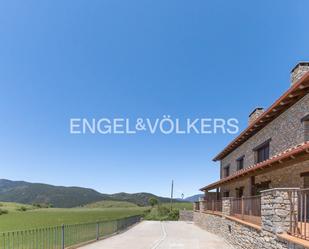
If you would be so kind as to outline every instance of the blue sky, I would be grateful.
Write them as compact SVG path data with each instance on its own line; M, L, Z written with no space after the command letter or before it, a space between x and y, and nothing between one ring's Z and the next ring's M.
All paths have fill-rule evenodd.
M218 165L210 160L236 135L157 135L142 134L130 136L120 135L87 135L77 136L69 134L69 119L73 117L123 117L133 119L139 117L161 117L167 114L177 118L214 117L227 118L238 117L242 129L246 127L248 114L257 106L267 107L289 87L289 71L299 60L309 60L308 0L291 1L274 0L248 1L184 1L178 0L134 1L76 0L56 1L10 1L0 2L0 160L1 178L39 182L68 186L75 185L93 188L104 193L145 191L168 197L171 178L175 181L176 197L183 193L187 196L197 193L199 188L219 178Z

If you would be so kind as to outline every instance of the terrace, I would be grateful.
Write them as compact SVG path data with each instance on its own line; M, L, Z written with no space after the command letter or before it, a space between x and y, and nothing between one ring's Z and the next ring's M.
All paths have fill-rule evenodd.
M226 197L219 200L210 200L202 199L194 204L194 211L210 215L216 215L251 227L255 229L268 231L283 235L283 238L293 241L299 238L298 243L302 243L308 246L309 244L309 189L296 189L282 188L280 189L271 189L263 191L261 195L240 198Z
M195 203L194 207L194 211L197 211L210 214L223 215L240 220L251 223L255 225L261 225L261 196L251 196L253 197L231 198L225 198L218 200L207 200L203 199ZM224 205L226 209L227 202L229 206L228 216L226 210L224 213Z

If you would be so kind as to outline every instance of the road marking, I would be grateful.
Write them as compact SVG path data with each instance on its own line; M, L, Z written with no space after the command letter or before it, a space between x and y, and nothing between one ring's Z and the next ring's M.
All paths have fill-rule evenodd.
M161 222L161 230L163 234L161 238L157 241L155 243L151 248L152 249L157 249L164 240L166 239L167 235L164 224L165 223Z

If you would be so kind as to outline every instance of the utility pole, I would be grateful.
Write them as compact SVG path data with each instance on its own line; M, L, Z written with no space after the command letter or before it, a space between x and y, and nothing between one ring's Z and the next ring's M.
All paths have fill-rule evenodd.
M172 212L173 198L173 194L174 182L172 179L171 192L171 196L170 205L170 209Z

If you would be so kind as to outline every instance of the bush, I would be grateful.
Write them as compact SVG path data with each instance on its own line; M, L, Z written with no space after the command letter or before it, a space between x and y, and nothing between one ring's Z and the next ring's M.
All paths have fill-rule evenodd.
M37 208L52 208L53 206L53 204L43 203L34 203L31 205Z
M168 216L168 215L170 211L167 207L163 206L158 206L158 215L161 216Z
M29 210L24 206L22 206L16 209L18 211L22 211L23 212Z
M155 205L158 205L158 200L155 198L151 197L151 199L150 197L148 201L149 203L153 208Z
M37 208L41 208L41 204L37 203L34 203L31 205Z
M179 218L179 209L174 209L170 210L170 208L166 206L160 206L160 205L158 206L153 208L146 213L145 211L145 220L158 220L162 221L167 220L178 220Z
M7 214L8 214L8 210L4 209L0 209L0 215Z
M168 219L171 220L179 220L179 210L177 209L173 209L173 210L169 212Z

